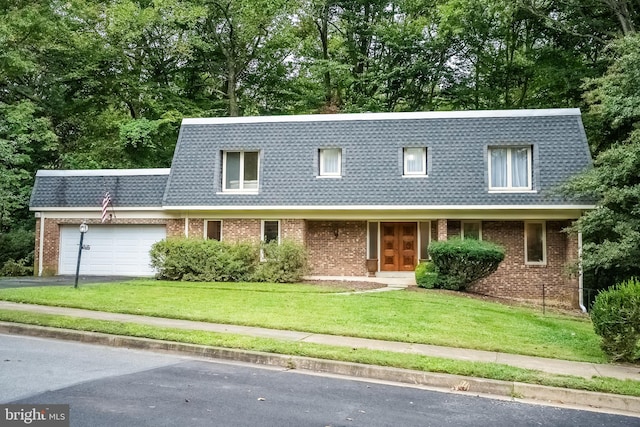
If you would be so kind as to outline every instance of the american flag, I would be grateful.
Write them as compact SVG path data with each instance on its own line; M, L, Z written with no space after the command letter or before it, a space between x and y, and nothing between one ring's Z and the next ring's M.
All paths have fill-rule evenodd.
M107 217L107 209L109 205L111 202L111 198L109 192L106 192L102 200L102 215L101 219L103 224L106 221Z

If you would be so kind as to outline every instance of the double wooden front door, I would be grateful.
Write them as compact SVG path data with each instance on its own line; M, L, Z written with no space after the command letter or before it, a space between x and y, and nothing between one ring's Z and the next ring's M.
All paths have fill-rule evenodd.
M417 223L387 223L380 223L381 244L380 251L380 265L381 271L414 271L416 265L417 243Z

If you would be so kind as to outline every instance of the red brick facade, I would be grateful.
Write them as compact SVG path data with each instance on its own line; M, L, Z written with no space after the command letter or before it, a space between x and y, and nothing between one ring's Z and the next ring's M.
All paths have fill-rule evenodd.
M308 251L312 275L329 276L367 276L366 263L367 221L307 221L307 239L306 246Z
M577 240L562 230L569 226L569 221L546 221L546 243L547 257L545 265L527 265L524 258L525 254L524 221L506 221L502 222L484 221L482 225L482 236L483 240L495 242L505 247L506 251L505 258L495 273L471 287L469 291L493 296L521 300L530 300L542 302L544 292L545 303L551 305L568 306L577 307L578 278L574 275L569 275L566 266L577 259Z
M524 258L525 254L524 221L482 221L481 231L483 240L495 242L505 247L506 251L505 259L494 274L471 287L470 291L495 297L542 302L544 292L545 303L550 305L577 306L578 278L568 274L566 266L577 259L577 238L562 231L570 225L570 221L546 221L546 265L526 265ZM366 276L367 236L367 221L344 221L281 219L280 224L280 238L301 242L306 246L309 255L311 275L324 276ZM58 269L60 224L81 224L81 219L71 219L45 218L42 271L44 275L56 274ZM240 241L259 242L262 230L262 219L246 219L231 218L222 220L222 239L226 241ZM168 237L185 236L185 218L173 219L115 219L108 224L166 224ZM431 221L431 239L445 239L452 236L460 235L461 221L439 219ZM205 220L201 218L188 218L188 237L204 238ZM39 266L40 224L42 219L38 218L36 224L36 239L35 266ZM101 223L98 219L88 221L89 224Z
M167 221L167 237L179 237L184 236L185 226L185 219L171 219Z
M222 238L224 241L237 242L251 242L256 243L261 241L261 219L224 219L222 222Z

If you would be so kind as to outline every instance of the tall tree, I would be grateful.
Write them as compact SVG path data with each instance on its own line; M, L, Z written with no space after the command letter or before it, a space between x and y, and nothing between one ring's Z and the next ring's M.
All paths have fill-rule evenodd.
M608 122L616 131L615 135L610 135L612 145L596 157L595 168L571 181L564 189L568 194L592 198L598 202L598 208L587 213L577 222L577 229L583 233L586 242L584 246L584 268L594 287L601 288L640 274L640 268L637 261L640 257L640 171L640 85L640 35L633 34L614 42L610 52L614 59L606 74L592 81L592 90L588 93L592 114L600 117L603 122Z
M30 101L20 101L10 105L0 102L0 232L7 232L11 226L19 226L26 221L28 213L28 203L35 170L34 158L57 149L57 136L51 131L51 124L46 118L38 117L35 105Z
M274 53L273 44L282 40L275 36L290 22L288 3L284 0L255 0L248 2L239 2L231 0L201 0L204 14L198 21L196 29L198 39L196 43L198 59L208 80L212 82L212 86L224 96L227 104L227 115L232 116L241 115L241 106L240 95L244 81L250 72L259 70L264 52L270 48Z
M580 50L581 39L561 38L556 30L548 28L543 17L523 7L518 3L505 0L449 0L440 7L442 23L440 32L451 36L457 50L450 59L456 71L455 82L447 89L451 104L457 108L510 108L572 106L580 102L580 89L581 79L590 68L585 57L576 55ZM558 76L565 74L565 78L559 81ZM565 71L570 68L572 75Z

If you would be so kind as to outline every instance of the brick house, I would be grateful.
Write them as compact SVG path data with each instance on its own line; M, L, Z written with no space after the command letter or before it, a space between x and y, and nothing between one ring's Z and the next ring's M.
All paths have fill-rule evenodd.
M36 271L38 275L74 273L78 247L78 225L85 219L91 228L85 238L91 250L83 252L82 274L152 275L147 252L152 243L165 237L182 236L230 241L295 239L308 248L313 276L364 276L370 273L379 276L411 275L418 262L428 258L428 242L455 236L493 241L507 248L506 257L496 273L473 286L470 290L494 296L538 301L544 292L548 303L577 306L580 302L581 277L567 273L566 266L577 261L580 239L562 231L594 204L566 200L553 190L571 176L592 165L579 109L537 110L395 113L183 119L171 169L38 171L29 207L36 213ZM108 191L112 199L108 220L101 224L101 198Z

